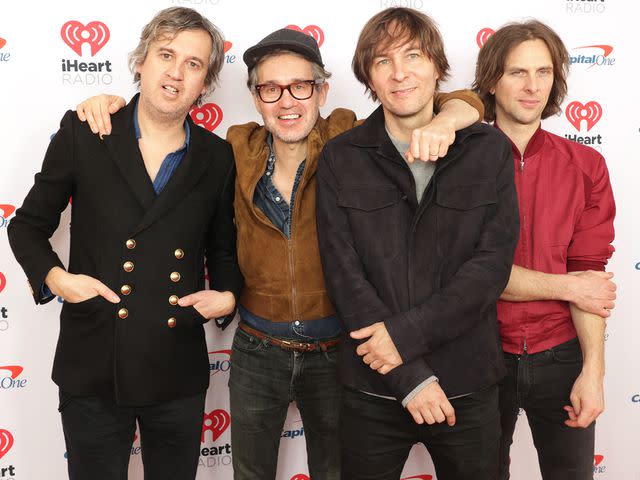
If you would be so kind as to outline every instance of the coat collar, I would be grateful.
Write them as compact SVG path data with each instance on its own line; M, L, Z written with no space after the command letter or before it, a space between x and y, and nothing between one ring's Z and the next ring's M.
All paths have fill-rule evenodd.
M133 122L133 113L139 97L138 93L124 109L113 116L112 123L113 127L111 135L105 136L104 141L112 157L145 213L131 235L135 235L159 219L170 209L176 206L180 202L199 180L211 163L210 155L206 154L206 145L205 132L194 125L188 114L186 120L189 126L190 135L187 152L181 162L160 194L156 196L151 180L147 172L140 152Z
M541 149L545 142L545 131L541 127L541 122L538 127L532 136L527 144L525 151L523 155L520 152L518 148L512 140L505 134L511 144L514 158L522 158L526 159L537 154ZM493 125L499 130L504 133L501 129L496 121Z

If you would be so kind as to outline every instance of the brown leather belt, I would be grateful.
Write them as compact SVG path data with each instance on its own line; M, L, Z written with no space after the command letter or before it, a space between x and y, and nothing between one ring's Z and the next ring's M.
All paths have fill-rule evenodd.
M273 337L250 327L244 323L240 323L238 327L245 332L261 340L267 340L272 344L284 349L289 350L303 352L313 352L319 350L325 352L330 348L336 346L339 342L339 338L327 341L322 341L311 343L300 342L293 340L286 340Z

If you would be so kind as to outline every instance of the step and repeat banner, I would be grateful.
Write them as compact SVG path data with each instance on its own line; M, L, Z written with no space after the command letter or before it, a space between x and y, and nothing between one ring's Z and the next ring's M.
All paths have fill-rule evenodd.
M369 17L388 6L410 6L431 15L441 27L452 69L452 79L442 87L447 90L470 86L478 49L497 28L509 21L535 17L553 26L563 38L571 55L569 91L562 114L544 121L546 129L599 150L607 160L617 204L615 254L609 265L619 286L619 298L606 333L606 411L598 420L593 472L597 480L640 480L640 335L638 282L640 278L640 247L638 231L640 123L637 113L640 106L638 6L629 0L503 0L485 1L367 0L308 2L277 0L260 1L238 0L59 1L7 0L0 5L0 480L61 480L67 478L66 452L57 409L57 389L49 377L58 332L60 301L35 307L24 275L9 249L5 228L33 182L52 134L56 131L63 113L85 98L101 92L113 92L128 98L135 93L126 55L135 47L142 27L162 8L178 5L193 7L212 20L226 34L225 61L219 86L203 105L191 113L197 124L224 137L229 126L259 119L246 86L246 68L242 60L243 51L272 31L289 25L316 38L328 69L333 73L325 115L336 107L349 107L365 118L375 107L353 76L349 66L359 31ZM232 479L229 404L227 382L231 366L230 347L235 324L223 332L206 324L211 377L202 432L198 479ZM282 432L278 480L308 480L306 464L305 433L296 405L292 404ZM512 479L540 480L540 473L524 412L518 423L511 461ZM423 445L415 445L403 474L404 480L435 480L434 467ZM66 210L52 241L64 261L68 255L70 210ZM130 479L142 480L140 440L136 434L131 451Z

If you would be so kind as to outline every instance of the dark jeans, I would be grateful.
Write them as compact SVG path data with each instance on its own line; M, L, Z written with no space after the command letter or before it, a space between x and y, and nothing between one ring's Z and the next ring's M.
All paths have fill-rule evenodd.
M341 391L336 374L337 351L299 353L285 350L271 344L266 340L260 340L238 329L233 340L229 386L230 393L231 433L233 453L234 480L269 480L275 478L280 440L290 401L296 401L302 419L307 448L309 473L313 480L339 480L339 451L338 434L340 395Z
M537 452L543 480L582 480L593 479L595 422L586 429L568 427L563 423L568 417L563 407L570 404L569 398L572 387L582 368L582 354L577 338L545 351L529 355L517 355L505 353L505 361L508 373L506 378L500 384L500 403L502 434L500 453L500 480L509 480L509 452L513 437L514 430L520 408L525 409Z
M347 480L395 480L399 479L412 446L421 441L427 448L434 463L438 480L494 480L497 475L498 450L500 434L497 385L450 401L456 412L456 424L450 428L446 423L430 425L418 425L399 402L372 396L355 390L344 389L341 429L342 453L342 479Z
M60 409L67 451L69 480L126 480L136 421L139 423L145 479L156 480L195 479L198 464L204 411L205 393L144 407L118 407L112 400L96 397L70 397L61 392L60 397Z

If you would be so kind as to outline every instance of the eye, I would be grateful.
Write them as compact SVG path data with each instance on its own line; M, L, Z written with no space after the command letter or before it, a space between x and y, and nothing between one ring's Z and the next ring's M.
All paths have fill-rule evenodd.
M171 58L171 54L166 52L162 52L161 54L161 58L165 60L167 60Z
M200 68L200 64L199 63L194 61L190 61L189 63L189 67L193 69L198 69Z
M292 88L297 91L300 91L304 89L304 85L301 83L294 83L296 84L292 84Z
M412 52L407 55L409 59L415 59L419 58L420 54L416 52Z
M382 58L378 60L377 60L376 64L379 65L385 65L389 64L389 59L387 58Z
M271 84L270 84L262 87L265 93L276 93L279 89L279 87L275 85Z

